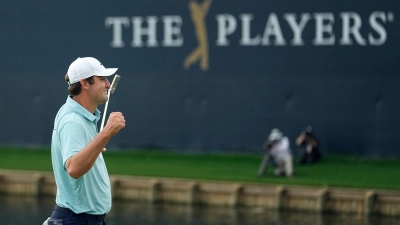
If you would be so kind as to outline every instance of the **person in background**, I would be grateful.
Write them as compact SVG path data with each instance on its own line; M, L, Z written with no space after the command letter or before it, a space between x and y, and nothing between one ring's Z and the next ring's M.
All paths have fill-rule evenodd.
M288 137L284 136L280 130L274 127L269 135L263 145L265 152L262 162L258 171L258 177L262 177L265 173L268 166L271 165L275 167L274 174L277 176L285 176L291 178L293 175L293 158L291 153L290 144Z
M309 126L303 131L302 131L298 138L296 140L296 145L300 147L299 152L300 156L299 163L302 164L311 164L316 162L320 160L321 156L321 154L319 150L319 141L317 137L315 135L311 126Z

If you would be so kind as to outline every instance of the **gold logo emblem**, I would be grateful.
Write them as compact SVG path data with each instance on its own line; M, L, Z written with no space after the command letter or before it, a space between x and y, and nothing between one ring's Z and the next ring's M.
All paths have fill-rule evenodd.
M184 63L184 68L187 69L193 64L199 61L199 67L205 71L209 69L209 62L208 41L208 37L207 30L205 22L205 18L212 2L212 0L205 0L201 3L196 2L195 0L191 0L189 3L189 7L193 24L194 24L196 37L197 38L198 46L185 58Z

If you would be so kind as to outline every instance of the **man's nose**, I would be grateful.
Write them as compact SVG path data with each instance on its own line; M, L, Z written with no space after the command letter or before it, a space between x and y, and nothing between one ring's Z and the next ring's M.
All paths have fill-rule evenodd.
M111 85L108 79L106 77L105 81L106 79L105 86L106 88L110 88Z

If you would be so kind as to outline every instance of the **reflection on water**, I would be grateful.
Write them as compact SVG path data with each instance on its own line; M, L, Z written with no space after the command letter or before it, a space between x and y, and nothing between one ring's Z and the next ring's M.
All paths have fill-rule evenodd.
M390 225L399 224L399 218L385 218L373 216L366 217L362 215L330 214L307 213L301 212L285 212L273 210L266 210L262 208L222 207L206 207L171 204L155 204L139 202L113 202L113 207L106 219L107 225L126 225L130 224L141 225L227 225L381 225ZM5 196L0 196L0 225L23 225L42 224L45 219L51 214L54 203L54 198L15 197Z

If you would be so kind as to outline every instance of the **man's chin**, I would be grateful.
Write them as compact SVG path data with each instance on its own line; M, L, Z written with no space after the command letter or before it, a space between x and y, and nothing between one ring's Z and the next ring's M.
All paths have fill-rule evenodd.
M104 104L108 101L108 97L106 97L102 99L101 100L99 104Z

